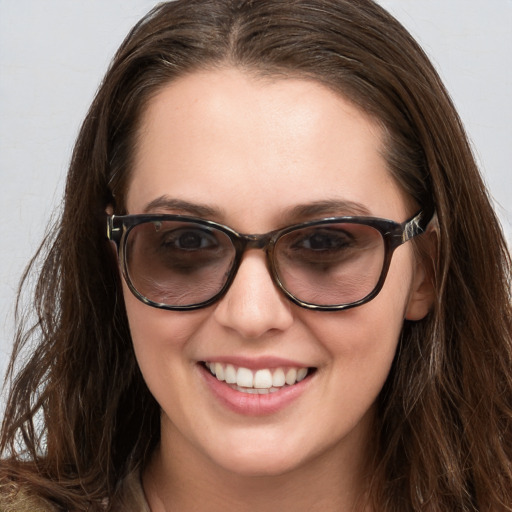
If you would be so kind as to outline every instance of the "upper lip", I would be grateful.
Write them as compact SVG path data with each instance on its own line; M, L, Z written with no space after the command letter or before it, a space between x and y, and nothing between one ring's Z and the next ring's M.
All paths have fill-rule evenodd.
M201 360L203 362L229 364L239 367L242 367L255 370L260 369L269 369L283 367L311 367L311 365L295 360L280 357L270 356L250 357L238 356L217 356L207 357Z

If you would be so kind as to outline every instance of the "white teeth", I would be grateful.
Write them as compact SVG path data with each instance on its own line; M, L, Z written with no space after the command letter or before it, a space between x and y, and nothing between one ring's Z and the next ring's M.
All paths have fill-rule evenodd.
M299 368L289 368L261 369L255 371L242 367L236 368L233 364L213 363L206 362L205 365L216 378L220 381L224 381L236 390L254 394L265 394L277 391L286 385L293 385L303 380L308 374L308 368L303 367Z
M280 390L280 388L272 387L268 389L262 389L248 388L236 386L233 386L233 390L234 389L240 392L251 394L261 394L259 395L273 393Z
M290 368L286 373L285 380L286 384L291 385L295 383L296 381L297 374L297 370L293 368Z
M229 364L226 367L224 374L225 379L226 383L231 384L235 384L237 381L237 373L233 365Z
M254 382L253 384L254 388L264 388L268 389L268 388L272 387L273 381L271 372L267 369L262 369L264 370L259 370L255 373L254 378Z
M216 363L215 366L215 373L219 381L220 380L224 380L224 369L222 364L220 363Z
M238 386L243 387L252 388L253 386L253 372L250 370L246 368L240 367L237 371L237 378L236 382Z
M272 376L272 386L275 387L280 387L284 386L286 382L284 370L280 368L276 369L278 370L275 370Z
M297 382L299 382L303 380L306 376L308 371L307 368L300 368L297 372Z

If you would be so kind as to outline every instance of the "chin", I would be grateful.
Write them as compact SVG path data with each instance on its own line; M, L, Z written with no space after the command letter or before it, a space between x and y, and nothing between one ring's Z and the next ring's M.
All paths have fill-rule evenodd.
M304 446L288 446L283 442L278 443L260 440L256 443L251 443L247 442L234 444L228 449L224 448L222 452L215 450L210 453L210 459L214 465L236 475L248 477L274 477L292 472L305 466L309 460L316 458L314 454L309 455Z
M256 478L269 477L275 477L289 473L297 469L301 466L301 461L280 458L274 461L271 457L258 457L253 458L251 457L239 457L223 461L218 461L217 464L221 466L227 471L243 477L252 477Z

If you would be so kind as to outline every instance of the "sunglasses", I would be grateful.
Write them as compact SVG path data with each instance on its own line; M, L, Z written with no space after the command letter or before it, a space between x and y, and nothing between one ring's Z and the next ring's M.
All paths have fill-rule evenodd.
M241 234L227 226L212 221L181 215L149 214L117 216L107 216L107 237L117 245L120 268L128 287L137 298L149 306L171 310L191 310L206 307L219 300L228 290L235 277L245 251L252 249L264 249L270 275L275 284L289 300L303 308L328 311L348 309L368 302L378 294L384 283L394 250L404 243L425 231L433 215L433 210L428 212L420 211L403 223L372 217L330 217L297 224L263 234Z

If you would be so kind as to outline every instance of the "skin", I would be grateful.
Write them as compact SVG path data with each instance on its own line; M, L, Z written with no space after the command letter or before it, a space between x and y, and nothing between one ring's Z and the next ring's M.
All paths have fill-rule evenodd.
M187 312L173 312L152 308L138 301L125 286L125 301L137 359L147 384L162 408L162 441L143 477L146 495L152 511L203 510L206 502L209 511L298 510L353 510L357 499L364 493L375 400L384 383L392 363L404 318L419 320L427 314L432 297L421 263L415 260L410 242L395 251L385 285L374 301L343 312L318 312L302 309L288 301L272 283L262 250L247 251L232 287L220 301L208 308ZM402 222L414 214L414 207L389 174L383 156L382 133L378 125L342 97L315 82L297 79L260 79L232 68L192 73L166 86L150 101L141 123L133 171L126 199L128 213L195 213L228 225L242 233L260 233L324 215L365 214ZM256 359L263 356L290 358L317 370L298 400L273 414L255 417L234 413L213 397L200 374L198 362L231 355ZM322 201L348 202L312 216L297 213L297 207ZM163 197L203 206L199 212L164 204Z

